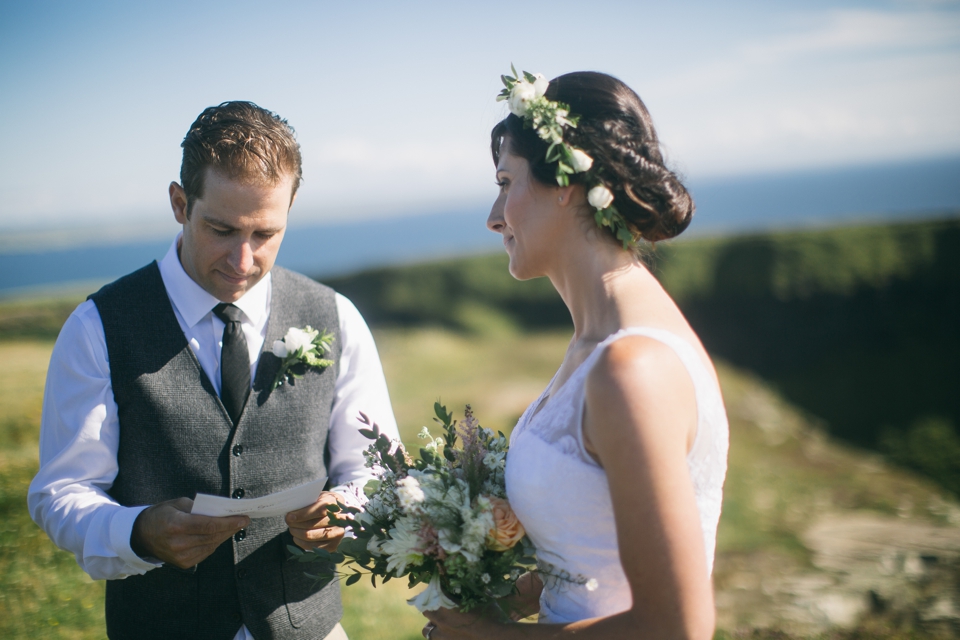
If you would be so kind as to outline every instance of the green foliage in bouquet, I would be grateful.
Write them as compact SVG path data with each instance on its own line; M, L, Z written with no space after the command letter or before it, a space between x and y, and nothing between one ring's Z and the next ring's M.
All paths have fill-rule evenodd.
M458 607L462 612L484 606L515 592L517 579L536 564L535 550L506 500L504 473L507 451L507 437L482 428L467 405L464 420L458 424L444 406L434 403L435 419L443 428L443 437L434 439L425 426L419 437L428 440L416 460L411 459L400 443L393 442L363 413L361 434L373 441L364 454L377 476L363 489L369 499L363 510L347 506L334 506L332 520L353 534L342 541L336 553L318 549L307 553L294 546L288 547L298 562L338 563L351 572L344 579L349 586L369 574L375 587L378 576L384 583L393 578L407 577L410 588L423 582L429 587L408 602L422 611ZM316 579L330 579L332 575L316 575Z

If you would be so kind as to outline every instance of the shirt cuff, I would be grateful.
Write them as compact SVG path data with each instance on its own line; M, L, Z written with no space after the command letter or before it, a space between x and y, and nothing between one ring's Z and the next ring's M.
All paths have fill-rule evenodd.
M162 566L162 562L154 558L141 558L133 551L130 543L134 524L137 516L148 507L146 506L121 508L111 518L109 530L110 543L119 558L131 569L131 573L142 574L150 570Z
M362 490L370 478L357 480L339 485L330 489L331 492L335 492L342 495L347 506L358 508L362 509L368 499Z

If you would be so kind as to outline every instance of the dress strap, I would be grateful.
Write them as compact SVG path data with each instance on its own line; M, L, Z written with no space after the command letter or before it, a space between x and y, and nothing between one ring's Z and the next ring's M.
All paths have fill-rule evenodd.
M586 377L607 346L627 336L643 336L659 341L672 349L686 369L693 382L697 407L697 432L688 457L703 447L702 437L707 409L715 399L720 399L714 380L694 347L673 332L655 327L638 326L625 328L609 336L598 345L585 362L583 375L579 388L579 409L576 413L576 425L575 432L580 453L584 460L596 463L585 447L582 422L585 397L585 383Z

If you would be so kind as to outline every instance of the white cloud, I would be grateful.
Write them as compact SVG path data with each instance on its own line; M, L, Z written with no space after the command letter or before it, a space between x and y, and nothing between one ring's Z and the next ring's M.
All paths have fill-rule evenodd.
M665 141L691 174L716 175L935 155L960 151L960 14L952 12L831 11L794 17L800 27L789 34L742 43L725 54L655 86L654 93L662 94L660 110L654 112Z

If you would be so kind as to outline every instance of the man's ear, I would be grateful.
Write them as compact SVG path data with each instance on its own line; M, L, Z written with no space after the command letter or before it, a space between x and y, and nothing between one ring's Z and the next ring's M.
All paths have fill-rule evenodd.
M170 201L175 217L178 223L182 224L186 224L187 218L188 201L184 189L176 182L171 182L168 189Z

